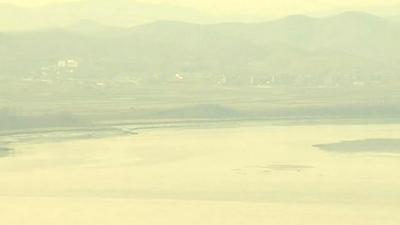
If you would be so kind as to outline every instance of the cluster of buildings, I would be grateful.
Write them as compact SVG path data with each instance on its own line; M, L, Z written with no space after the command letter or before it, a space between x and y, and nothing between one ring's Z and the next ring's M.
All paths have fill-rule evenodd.
M69 59L64 59L58 60L55 64L47 66L42 66L40 69L40 75L43 76L52 76L59 75L57 76L75 74L80 65L79 61L76 59L71 59L73 58Z

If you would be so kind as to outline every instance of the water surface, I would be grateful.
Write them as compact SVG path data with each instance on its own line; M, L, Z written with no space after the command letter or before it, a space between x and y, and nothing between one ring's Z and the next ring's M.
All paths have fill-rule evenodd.
M258 224L307 225L311 224L338 225L398 225L400 200L400 157L393 151L388 154L372 151L361 151L357 154L338 154L334 151L325 151L314 146L324 143L340 143L347 140L400 140L400 125L351 125L275 126L255 124L244 124L239 126L217 128L175 128L142 130L138 135L44 143L26 142L12 146L16 151L15 156L0 159L1 194L0 203L2 220L10 224L61 224L188 224Z

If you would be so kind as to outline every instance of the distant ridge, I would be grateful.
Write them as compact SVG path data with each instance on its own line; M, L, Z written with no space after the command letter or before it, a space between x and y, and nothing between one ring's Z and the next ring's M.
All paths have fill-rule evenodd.
M28 30L45 29L55 27L65 26L76 23L82 20L92 20L99 23L127 27L146 23L159 20L179 20L191 22L212 22L213 16L188 8L177 7L166 4L155 4L140 2L121 0L114 0L112 5L110 1L88 0L82 0L60 3L56 3L34 7L22 7L10 4L0 4L0 30Z
M116 35L125 30L124 28L113 26L105 25L92 20L86 19L84 20L80 20L67 26L59 28L70 32L79 34L92 35Z
M8 74L21 76L54 64L58 59L75 58L82 61L80 70L81 76L138 76L147 77L156 75L165 79L174 79L174 74L204 74L212 76L214 80L222 79L222 74L227 74L229 82L250 83L250 77L254 77L262 83L274 76L289 77L282 80L294 80L289 76L311 77L315 80L354 80L358 77L394 79L400 74L400 45L398 39L400 35L400 24L388 19L365 13L355 12L348 12L329 17L319 18L297 15L277 20L260 23L237 23L201 24L163 20L129 28L121 28L100 24L86 19L59 29L44 29L36 31L12 33L5 33L1 38L4 51L0 51L0 65L4 72L4 76Z

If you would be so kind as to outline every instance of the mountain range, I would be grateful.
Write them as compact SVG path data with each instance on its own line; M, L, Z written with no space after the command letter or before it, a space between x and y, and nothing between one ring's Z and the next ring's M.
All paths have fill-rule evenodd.
M234 21L241 22L259 22L278 18L293 14L302 14L318 16L327 15L331 15L348 10L359 10L393 18L400 13L400 5L391 3L369 4L362 6L355 6L339 7L321 2L314 1L310 2L304 1L300 4L292 0L268 1L262 1L252 5L251 1L240 4L228 4L228 2L218 1L205 8L206 3L200 2L196 4L166 1L126 0L70 0L68 1L54 1L53 3L41 4L37 4L38 1L23 1L27 4L19 5L15 3L0 3L0 31L11 30L30 30L59 27L78 22L81 20L92 20L99 23L115 26L129 27L161 20L183 21L193 23L199 23L208 24ZM348 5L339 2L337 5Z
M396 79L400 71L400 43L400 23L370 14L359 12L348 12L325 18L314 18L301 15L296 15L273 21L258 23L235 23L201 24L170 21L159 21L127 28L109 26L86 20L59 28L17 32L0 32L0 65L3 75L16 76L23 76L44 67L56 64L58 60L72 58L80 62L79 73L83 76L99 76L106 77L138 75L149 76L165 76L180 73L185 74L216 75L257 77L286 76L294 75L302 77L312 76L314 80L331 78L340 79L366 77L370 79L380 78L389 79Z
M9 30L14 31L43 29L63 26L83 20L92 20L104 24L123 26L132 26L140 24L147 23L159 20L173 20L193 22L210 22L214 20L212 16L189 8L185 8L166 4L156 4L137 2L130 0L114 0L112 5L108 0L84 0L82 1L77 1L63 2L37 6L33 7L19 6L11 4L0 3L0 30Z

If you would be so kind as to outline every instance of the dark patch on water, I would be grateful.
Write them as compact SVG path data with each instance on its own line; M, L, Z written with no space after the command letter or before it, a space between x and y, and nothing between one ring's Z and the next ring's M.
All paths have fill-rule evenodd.
M271 165L264 167L271 170L280 171L301 171L306 169L310 169L314 167L304 165L300 165L286 164L273 164L275 165Z
M249 166L244 168L238 169L233 169L234 172L242 174L246 174L248 172L257 172L265 174L269 174L275 172L301 172L308 169L312 169L315 167L306 165L285 164L272 164L270 165L259 165Z
M0 147L0 158L4 157L8 157L12 155L14 152L14 150L10 148L4 147Z
M362 140L344 141L333 143L315 145L313 146L323 150L332 152L345 153L400 153L400 139L364 139Z

